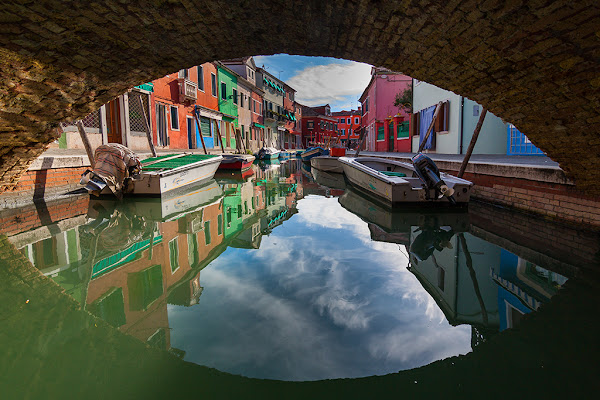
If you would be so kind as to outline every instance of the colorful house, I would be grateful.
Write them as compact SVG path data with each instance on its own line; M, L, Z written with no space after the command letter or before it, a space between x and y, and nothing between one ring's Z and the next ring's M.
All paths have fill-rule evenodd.
M217 77L218 72L216 66L212 63L206 63L197 67L197 72L199 77L198 84L198 96L195 109L196 114L200 123L199 127L196 121L195 136L190 142L190 148L202 148L202 142L200 136L201 135L207 149L220 148L216 134L216 127L220 125L222 120L222 114L219 110L218 90Z
M302 139L302 144L304 148L316 146L323 146L329 144L333 144L338 138L337 129L338 131L338 120L332 116L329 104L315 107L302 106L302 131L304 135Z
M284 121L283 144L283 148L288 149L292 149L299 147L300 139L299 132L294 130L296 125L295 106L295 96L296 90L284 83L285 96L284 97L284 108L283 115Z
M473 101L452 92L440 88L422 81L414 80L413 89L413 112L411 119L412 152L417 151L429 127L437 104L442 101L442 108L435 121L433 130L424 149L428 152L447 154L465 154L482 111L482 106ZM507 154L507 124L498 117L488 111L477 142L473 154Z
M238 86L245 96L240 102L239 113L241 133L245 141L245 147L255 153L261 146L264 139L264 135L263 110L262 112L264 91L256 85L256 65L252 56L240 58L230 59L220 61L227 67L238 75Z
M348 111L344 110L332 113L332 117L336 118L338 122L338 134L340 138L340 141L343 146L349 146L353 148L358 144L358 142L360 131L362 115L361 106L356 110L352 110Z
M285 129L284 124L288 120L284 118L284 103L285 91L283 82L262 68L257 68L256 72L257 86L264 91L263 112L265 132L263 143L264 146L272 147L283 148L283 140Z
M396 95L411 87L412 78L398 72L394 72L384 68L373 67L371 71L371 80L358 100L362 103L362 125L366 130L367 135L365 148L369 151L392 152L409 152L411 147L408 125L409 117L408 113L402 108L394 105Z
M217 62L219 89L219 110L223 115L223 120L220 129L220 133L224 140L224 147L229 148L236 148L235 129L238 128L239 123L238 119L239 93L237 78L237 74L221 63Z

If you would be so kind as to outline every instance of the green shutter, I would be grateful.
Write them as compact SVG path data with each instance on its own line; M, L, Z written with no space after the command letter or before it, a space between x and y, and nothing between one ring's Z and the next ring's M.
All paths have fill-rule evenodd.
M402 138L406 138L409 137L409 122L404 122L397 125L397 137L398 139Z
M200 125L203 137L204 136L212 136L210 132L210 119L205 117L201 117L200 120Z
M377 140L384 140L385 137L384 132L384 127L382 126L383 127L379 127L378 130Z

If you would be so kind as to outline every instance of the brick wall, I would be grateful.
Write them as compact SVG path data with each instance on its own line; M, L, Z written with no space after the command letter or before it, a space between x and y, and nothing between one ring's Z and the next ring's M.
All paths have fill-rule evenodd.
M522 210L537 213L553 219L559 219L573 223L591 225L600 227L600 198L586 195L572 185L536 181L524 179L466 173L463 177L471 181L475 184L472 194L473 197Z
M10 236L40 227L52 224L62 220L80 215L86 214L88 210L89 197L88 193L75 196L71 196L57 200L46 202L38 202L34 203L30 202L25 206L17 208L8 208L0 211L0 233Z

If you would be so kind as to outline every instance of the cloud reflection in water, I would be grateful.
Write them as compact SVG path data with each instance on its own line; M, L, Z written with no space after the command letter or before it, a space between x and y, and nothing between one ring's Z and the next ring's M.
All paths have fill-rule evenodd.
M389 373L424 365L436 360L470 351L470 326L451 327L435 302L406 268L407 260L396 244L371 241L367 224L340 206L335 198L309 196L298 202L299 212L263 239L259 250L230 248L201 272L201 281L205 289L198 305L190 308L169 305L171 345L186 351L186 360L228 372L253 377L289 380L309 380L344 377L355 377Z

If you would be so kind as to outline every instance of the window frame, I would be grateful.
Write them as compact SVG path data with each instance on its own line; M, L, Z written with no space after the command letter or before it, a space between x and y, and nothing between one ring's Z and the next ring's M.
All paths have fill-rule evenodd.
M198 90L199 90L204 93L205 92L204 79L204 75L203 66L199 65L198 67L197 65L197 70L198 80L197 78Z
M212 96L216 98L218 98L218 94L217 79L216 74L215 74L211 72L211 86Z
M221 81L220 80L221 86L221 100L227 100L227 85L225 82Z
M179 131L180 129L179 116L179 109L178 107L173 105L169 105L170 119L170 129L174 131ZM173 110L175 110L177 126L178 127L174 127L173 124L174 119L173 118Z

